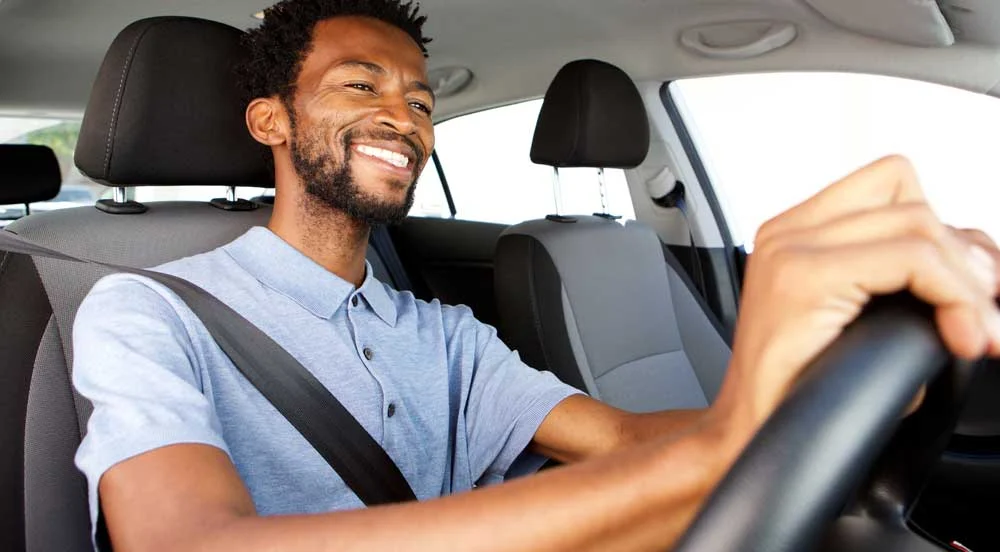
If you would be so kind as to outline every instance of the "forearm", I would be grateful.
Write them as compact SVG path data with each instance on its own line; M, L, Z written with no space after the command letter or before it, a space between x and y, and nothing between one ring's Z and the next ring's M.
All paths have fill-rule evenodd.
M708 409L692 409L688 410L672 410L638 414L630 414L625 416L621 424L621 446L628 447L637 445L670 436L679 436L697 429L705 420Z
M675 438L705 425L707 410L677 410L643 414L635 414L611 406L583 395L576 395L568 398L556 406L545 419L536 433L531 446L534 452L564 463L573 463L621 451L652 442Z
M584 463L552 470L506 484L429 501L310 516L237 518L201 535L187 548L201 550L300 550L304 551L345 550L453 550L474 551L662 549L671 545L687 525L705 496L720 478L734 455L725 453L714 436L702 430L668 443L659 441Z

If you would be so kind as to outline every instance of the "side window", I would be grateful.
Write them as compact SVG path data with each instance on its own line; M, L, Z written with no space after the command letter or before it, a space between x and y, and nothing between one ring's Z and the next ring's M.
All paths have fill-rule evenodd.
M1000 186L994 180L996 147L991 137L1000 124L1000 99L931 83L882 76L827 73L780 73L686 79L672 83L669 89L683 116L725 212L730 231L750 249L758 227L768 219L803 200L862 165L889 154L903 154L913 162L928 199L939 216L951 225L982 228L995 239L1000 238L1000 220L994 212L1000 198Z
M53 150L58 160L63 178L62 187L58 195L50 201L34 204L31 208L39 211L93 204L104 190L103 186L94 183L78 172L73 161L73 154L80 128L80 122L76 120L44 119L8 117L0 117L0 143L45 145ZM24 205L0 205L0 227L25 214Z
M530 159L530 146L542 100L533 100L458 117L436 125L436 149L460 219L511 224L556 213L552 167L533 164ZM562 214L588 214L601 211L602 204L596 169L565 169L560 171ZM449 216L447 203L434 164L429 163L418 183L412 216ZM623 170L609 169L604 172L608 193L605 199L609 212L627 219L634 219L634 212Z
M63 178L59 194L52 200L31 205L31 211L44 211L71 207L93 205L98 199L111 197L110 189L87 178L76 167L73 159L82 121L41 118L0 117L0 143L45 145L52 148L59 162ZM162 187L137 187L131 192L135 200L143 202L174 200L208 201L217 197L224 197L227 190L223 187L187 186L166 186ZM25 215L24 205L0 205L0 228ZM238 191L239 197L247 198L273 194L273 190L258 188L240 187Z

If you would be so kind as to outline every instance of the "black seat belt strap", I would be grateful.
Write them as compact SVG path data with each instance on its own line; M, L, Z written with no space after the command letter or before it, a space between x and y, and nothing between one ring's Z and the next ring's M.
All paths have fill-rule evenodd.
M394 283L397 290L404 291L412 291L412 285L404 268L401 260L392 241L391 236L387 228L383 225L377 225L372 228L370 235L370 241L374 248L381 258Z
M368 506L415 500L415 494L389 455L326 387L321 384L306 368L265 333L213 295L189 281L167 274L80 258L36 244L9 231L0 231L0 250L28 255L103 266L118 271L144 276L163 284L177 294L199 318L220 347L240 371L303 436L320 454L359 498Z

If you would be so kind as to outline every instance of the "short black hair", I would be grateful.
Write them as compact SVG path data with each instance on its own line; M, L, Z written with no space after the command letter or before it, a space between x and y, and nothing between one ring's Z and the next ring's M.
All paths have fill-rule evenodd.
M290 106L296 83L303 62L311 48L314 29L319 22L340 16L366 16L388 23L406 32L427 56L426 44L432 41L423 35L422 29L427 17L419 13L419 5L412 0L283 0L264 10L263 24L247 32L243 40L247 50L247 57L237 70L242 84L246 103L256 98L277 96Z

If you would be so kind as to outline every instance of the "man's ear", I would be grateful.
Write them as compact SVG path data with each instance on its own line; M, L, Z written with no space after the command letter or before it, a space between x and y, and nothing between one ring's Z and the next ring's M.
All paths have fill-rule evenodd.
M253 138L264 145L277 146L288 142L288 119L282 104L277 98L258 98L251 101L246 110L246 123L249 131Z

